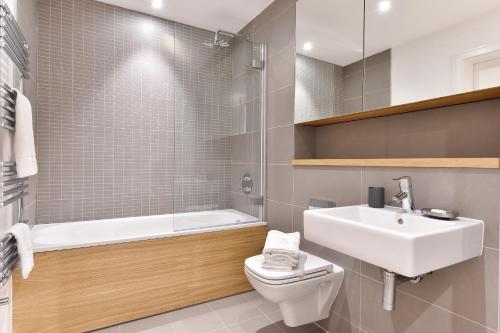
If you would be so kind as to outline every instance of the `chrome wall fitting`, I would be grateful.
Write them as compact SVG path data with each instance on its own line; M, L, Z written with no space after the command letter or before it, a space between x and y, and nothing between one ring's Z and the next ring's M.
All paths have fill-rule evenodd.
M395 308L395 301L396 291L397 285L407 282L415 283L420 283L424 277L424 275L417 276L412 278L403 276L390 271L382 270L383 278L383 296L382 305L384 310L389 311L393 311Z
M251 176L249 173L245 173L242 177L241 180L241 184L242 192L245 194L249 194L252 192L253 186L253 181Z
M315 209L328 208L332 208L336 207L336 203L333 201L325 199L314 198L310 198L309 201L309 205L308 209L310 210Z

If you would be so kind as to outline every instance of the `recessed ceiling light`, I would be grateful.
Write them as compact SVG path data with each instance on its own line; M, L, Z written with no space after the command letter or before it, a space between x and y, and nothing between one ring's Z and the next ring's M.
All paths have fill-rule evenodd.
M385 12L390 10L391 8L391 2L388 0L382 0L384 1L380 1L378 5L378 10L381 12Z
M162 8L163 6L163 1L161 0L152 0L152 7L158 9Z
M304 42L303 49L306 51L310 51L312 48L312 43L310 42L306 42L305 44Z

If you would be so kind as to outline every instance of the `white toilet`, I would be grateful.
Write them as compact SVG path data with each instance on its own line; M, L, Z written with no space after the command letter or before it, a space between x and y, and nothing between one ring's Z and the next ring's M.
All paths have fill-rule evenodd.
M343 280L344 270L339 266L311 254L307 254L305 261L303 259L298 269L290 271L275 271L262 268L264 256L258 255L245 260L245 273L250 283L263 297L272 302L279 304L284 323L290 327L294 327L327 318L331 307L338 293Z

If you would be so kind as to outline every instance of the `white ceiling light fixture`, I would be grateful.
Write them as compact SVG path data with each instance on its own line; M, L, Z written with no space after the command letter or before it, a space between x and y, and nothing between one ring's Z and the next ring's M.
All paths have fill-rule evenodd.
M163 1L161 0L152 0L152 7L156 9L159 9L163 7Z
M305 44L304 42L303 48L305 51L309 51L312 50L312 43L310 42L306 42Z
M387 0L383 0L379 2L378 6L378 10L381 12L386 12L390 10L392 5L391 6L391 1Z

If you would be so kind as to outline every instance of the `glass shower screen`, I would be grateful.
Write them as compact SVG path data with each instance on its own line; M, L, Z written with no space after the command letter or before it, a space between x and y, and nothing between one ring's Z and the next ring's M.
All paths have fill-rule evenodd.
M174 230L177 231L237 224L263 220L263 159L262 148L264 144L264 105L263 89L265 73L264 67L265 45L253 43L247 36L222 32L195 31L190 27L179 27L175 39L176 82L175 87L175 147L174 198Z

